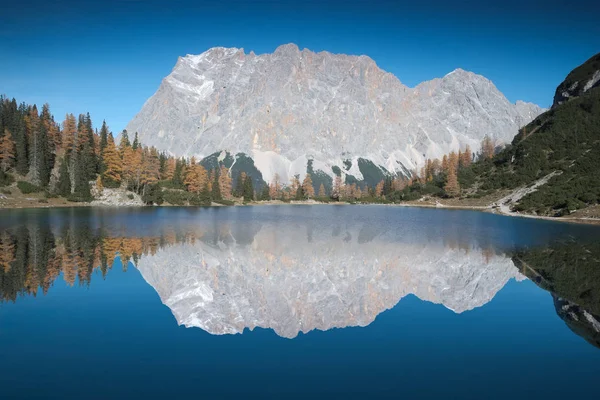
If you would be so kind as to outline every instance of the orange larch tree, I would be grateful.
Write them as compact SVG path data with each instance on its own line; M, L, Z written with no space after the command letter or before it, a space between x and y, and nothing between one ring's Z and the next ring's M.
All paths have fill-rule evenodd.
M297 175L295 175L292 179L291 183L290 188L292 192L292 197L295 196L296 196L296 194L301 185L300 181L299 180L299 176Z
M186 172L184 180L184 184L186 185L188 191L194 193L198 193L202 190L203 186L203 182L201 182L199 165L197 163L195 157L191 157L190 164L187 169L186 167Z
M307 173L303 181L302 186L304 196L310 199L313 198L315 193L311 177L309 173Z
M149 148L145 147L142 152L142 163L140 183L143 185L150 185L155 183L159 180L160 176L160 162L158 152L155 147Z
M164 175L161 179L168 180L172 180L173 178L176 167L176 161L174 157L169 157L166 162L166 166Z
M495 145L493 140L487 135L486 135L482 141L481 146L482 157L485 159L490 159L494 156L495 150Z
M442 171L447 173L449 169L448 155L444 155L442 159L441 165Z
M281 181L279 174L275 173L275 174L269 186L269 195L271 199L277 199L279 198L281 193L280 193L282 188Z
M456 152L452 151L449 156L448 159L448 173L453 170L456 175L458 168L458 160L459 160L458 156Z
M75 149L76 141L77 129L77 125L75 117L73 114L67 114L63 123L62 136L61 143L62 147L68 154L72 153Z
M384 182L382 179L375 187L375 197L379 198L381 197L383 193Z
M450 197L456 197L460 195L460 186L457 178L456 171L452 168L450 168L447 177L447 181L445 187L444 185L444 189L446 192Z
M47 103L43 105L41 119L46 129L49 141L53 148L52 151L60 149L62 140L59 128L55 122L54 118L50 112L49 106Z
M102 182L105 187L118 187L121 183L123 171L123 162L121 159L111 134L107 135L107 144L102 153L102 156L105 168L102 174Z
M10 272L12 262L15 260L15 244L13 239L7 232L3 232L0 236L0 268L6 273Z
M4 135L0 139L0 166L5 173L12 165L15 158L15 144L11 134L9 130L5 128Z
M321 183L319 187L318 196L322 198L326 197L326 194L325 189L323 184Z
M462 152L461 166L464 167L468 167L471 165L472 161L472 153L471 149L469 145L467 145L463 154Z

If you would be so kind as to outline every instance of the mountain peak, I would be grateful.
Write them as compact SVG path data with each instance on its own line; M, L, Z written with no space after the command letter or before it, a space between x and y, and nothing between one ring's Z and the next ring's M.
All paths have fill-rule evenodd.
M179 57L179 61L186 61L193 64L197 64L202 62L205 60L209 60L220 59L232 56L241 51L243 54L244 50L243 48L237 48L233 47L229 48L225 47L213 47L197 55L191 54L187 54L183 57Z
M446 77L454 75L465 75L472 74L472 73L461 68L457 68L445 75L445 77Z
M367 175L373 176L372 171L360 171L366 159L379 176L389 173L405 173L420 167L426 158L439 158L453 150L464 149L467 145L476 150L483 137L491 132L499 143L511 141L519 127L539 114L539 107L526 108L512 104L484 77L458 68L443 78L421 84L414 89L407 88L393 75L380 69L370 57L301 50L291 42L278 47L273 54L263 54L245 57L242 49L217 47L196 56L190 55L183 57L184 67L175 69L162 83L160 88L128 125L128 131L137 131L144 143L175 155L204 157L217 152L226 151L233 155L241 153L251 156L265 181L269 182L276 173L286 183L296 174L302 179L306 173L308 160L313 160L312 168L333 180L336 167L360 181Z
M284 44L279 46L275 49L274 54L280 55L283 54L295 54L300 52L299 48L296 44L292 43L287 43L289 44Z

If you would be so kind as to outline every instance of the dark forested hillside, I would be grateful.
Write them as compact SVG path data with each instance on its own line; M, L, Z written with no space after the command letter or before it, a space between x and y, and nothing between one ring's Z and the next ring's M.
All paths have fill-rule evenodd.
M524 211L531 211L542 214L562 214L600 201L600 87L589 91L580 97L558 106L543 114L521 130L510 145L496 156L481 169L482 190L513 188L523 185L527 185L555 171L560 172L534 192L522 198L516 209Z
M516 208L517 210L549 215L563 215L580 208L600 202L600 89L594 82L600 74L600 55L597 55L573 71L558 88L557 92L566 86L573 87L575 81L583 89L577 92L572 91L569 98L538 117L519 131L511 144L480 169L481 189L485 190L517 187L530 184L551 173L557 173L546 184L541 186L534 192L522 198Z
M600 86L600 53L571 72L565 81L558 86L557 93L566 93L552 108L521 129L510 144L495 155L494 143L484 141L477 162L460 162L460 154L451 154L440 162L436 160L427 163L426 167L404 191L403 199L409 193L417 193L409 198L430 195L445 197L469 197L496 196L514 189L531 186L541 179L550 175L547 182L523 197L513 206L514 210L543 215L558 216L566 215L575 210L600 203ZM443 167L451 164L453 168Z

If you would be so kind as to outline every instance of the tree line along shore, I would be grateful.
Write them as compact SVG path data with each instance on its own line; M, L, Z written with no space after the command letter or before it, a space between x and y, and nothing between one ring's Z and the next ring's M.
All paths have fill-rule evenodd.
M209 165L193 158L178 158L141 144L137 135L122 131L118 145L104 120L99 129L94 128L89 114L67 114L61 123L56 122L47 103L41 108L0 97L0 207L52 206L88 204L105 191L126 191L131 199L139 199L139 205L230 205L257 202L294 202L301 201L392 204L403 203L471 208L487 208L507 193L528 185L551 172L558 172L547 184L510 205L512 210L526 214L552 217L567 216L584 208L597 205L600 198L600 176L591 172L600 170L599 141L594 139L599 126L600 104L598 89L593 89L590 93L543 114L521 129L511 144L500 148L488 135L482 140L480 152L475 153L467 146L440 159L427 160L419 171L411 171L411 176L389 175L371 187L364 182L353 180L342 171L336 171L330 184L315 186L310 172L301 181L298 175L285 184L276 174L271 182L264 182L241 170L234 175L231 166L221 161Z

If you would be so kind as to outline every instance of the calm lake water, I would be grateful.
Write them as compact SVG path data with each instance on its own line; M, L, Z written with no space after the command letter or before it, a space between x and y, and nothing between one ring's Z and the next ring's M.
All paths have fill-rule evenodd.
M378 206L262 206L222 208L50 209L0 210L0 398L235 398L314 398L318 397L387 398L556 398L597 397L600 372L600 227L505 217L477 212Z

